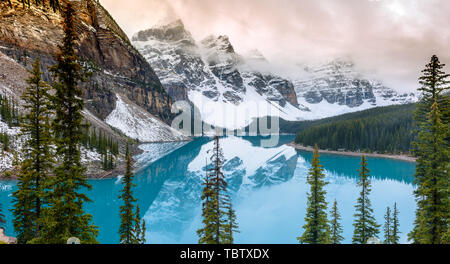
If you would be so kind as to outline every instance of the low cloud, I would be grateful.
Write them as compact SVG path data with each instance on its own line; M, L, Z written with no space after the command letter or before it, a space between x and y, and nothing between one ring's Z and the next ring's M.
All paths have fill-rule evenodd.
M100 0L129 35L157 24L180 18L197 41L210 34L228 35L237 52L244 53L252 49L259 49L269 61L285 68L292 65L322 62L338 57L351 57L359 69L383 81L388 85L401 91L413 91L418 87L417 80L421 70L433 54L437 54L444 63L450 64L450 2L446 0L244 0L215 1L211 0Z

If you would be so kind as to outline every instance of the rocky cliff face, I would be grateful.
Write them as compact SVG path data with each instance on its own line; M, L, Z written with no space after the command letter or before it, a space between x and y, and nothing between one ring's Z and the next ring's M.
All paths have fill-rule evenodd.
M115 109L116 93L124 94L132 101L149 112L167 122L171 119L170 108L173 101L164 90L158 78L149 64L133 47L125 34L108 13L96 0L72 1L77 11L77 20L76 29L80 36L78 52L85 70L94 74L86 83L82 85L87 109L101 119L105 118ZM62 19L59 12L55 13L48 8L32 6L24 9L18 1L11 1L15 7L11 9L6 2L0 2L0 51L25 66L37 57L41 58L46 80L51 80L47 68L55 63L53 58L63 34L61 23Z
M200 109L206 122L223 127L237 127L246 125L251 118L264 116L267 112L255 113L250 115L247 120L239 121L235 124L230 124L222 120L222 115L243 115L242 110L251 102L262 102L268 105L261 108L273 108L285 110L285 113L295 111L300 112L293 84L289 81L273 74L268 74L251 67L243 57L236 53L228 37L224 36L210 36L199 42L195 41L192 36L185 28L181 21L176 21L170 24L163 25L139 32L132 39L133 43L154 68L164 87L175 100L189 100ZM205 101L212 107L204 111L202 105ZM206 111L210 113L209 117L206 116Z

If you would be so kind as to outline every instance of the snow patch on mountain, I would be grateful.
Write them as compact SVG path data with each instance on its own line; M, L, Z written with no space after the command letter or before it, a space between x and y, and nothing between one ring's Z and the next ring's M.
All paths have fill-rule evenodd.
M22 147L23 149L24 137L20 135L20 127L10 127L4 122L0 120L0 133L6 133L9 137L9 150L4 152L3 148L3 144L0 143L0 172L2 172L13 169L14 165L13 166L15 158L18 163L23 159L21 153Z
M142 142L164 142L184 140L188 139L178 131L172 128L138 106L123 98L118 94L116 94L116 107L105 120L105 122L113 127L118 129L123 132L127 136Z
M167 92L176 100L189 100L200 110L203 120L212 125L232 129L244 128L255 118L271 115L278 116L288 120L296 120L302 110L298 107L293 84L289 81L277 76L260 72L251 67L242 56L236 53L227 36L209 36L197 44L180 20L168 25L156 27L139 32L133 37L133 44L153 67ZM252 60L261 60L262 55L255 51Z
M93 161L102 161L102 155L96 151L88 149L83 146L80 148L81 156L81 160L82 164L86 164Z

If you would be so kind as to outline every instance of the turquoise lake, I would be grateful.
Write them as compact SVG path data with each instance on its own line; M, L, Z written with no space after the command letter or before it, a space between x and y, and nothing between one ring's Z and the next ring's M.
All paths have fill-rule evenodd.
M293 140L293 136L281 136L279 145L269 148L261 147L261 137L223 137L220 142L225 156L224 174L226 175L241 231L235 238L235 243L297 243L296 237L301 234L306 210L306 197L309 187L306 183L306 176L312 157L312 153L300 151L285 145ZM147 236L147 243L197 243L196 231L201 225L201 185L207 158L213 143L211 138L199 138L191 142L158 143L141 146L145 153L135 157L137 161L134 193L148 227ZM412 228L416 203L413 196L415 163L378 158L368 158L372 179L372 192L370 197L378 224L383 224L386 206L392 207L395 201L400 212L399 218L402 244L407 242L406 235ZM356 185L360 158L356 157L323 154L320 158L329 183L326 187L329 207L336 198L342 218L345 242L350 244L352 235L354 207L359 191ZM98 239L102 243L118 243L119 211L120 201L118 197L121 186L119 178L99 180L89 180L94 188L86 193L94 202L86 204L84 209L92 214L100 232ZM7 221L6 230L7 235L13 235L12 218L10 210L12 206L12 193L16 188L14 181L0 181L0 201Z

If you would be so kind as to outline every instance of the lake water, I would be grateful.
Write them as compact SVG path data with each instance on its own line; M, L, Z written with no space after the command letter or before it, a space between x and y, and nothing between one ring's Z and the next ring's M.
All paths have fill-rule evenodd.
M296 237L301 234L306 210L306 197L309 187L306 183L306 176L312 157L312 153L295 150L285 144L293 140L293 136L282 136L278 145L270 148L261 148L260 137L229 137L220 139L226 161L224 171L231 190L241 232L235 236L235 243L297 243ZM213 144L211 138L198 138L192 142L148 144L141 147L146 151L137 157L137 167L134 192L141 208L142 216L147 222L148 230L146 235L148 243L197 243L198 239L196 231L201 225L201 181L205 173L204 169ZM378 224L384 224L383 216L387 206L392 206L396 201L400 214L401 242L405 243L407 234L412 228L415 208L413 178L415 167L414 163L378 158L368 158L372 179L372 192L370 196ZM326 187L329 207L336 198L342 217L345 241L350 244L352 235L354 207L359 191L356 185L360 158L325 154L320 157L329 183ZM86 210L93 215L95 224L99 226L100 232L98 239L102 243L118 243L119 211L120 202L118 195L121 188L120 178L101 180L90 180L94 189L87 193L94 202L85 205ZM11 194L16 188L14 181L2 181L0 185L0 201L7 220L7 234L12 235Z

